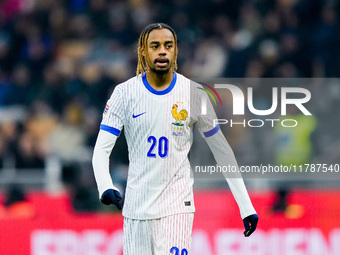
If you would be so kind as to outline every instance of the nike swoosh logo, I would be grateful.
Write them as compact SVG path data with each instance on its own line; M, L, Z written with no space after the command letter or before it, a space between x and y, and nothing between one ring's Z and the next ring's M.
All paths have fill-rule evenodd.
M141 114L136 115L132 114L134 115L131 117L136 118L146 113L146 112L143 113L139 113Z

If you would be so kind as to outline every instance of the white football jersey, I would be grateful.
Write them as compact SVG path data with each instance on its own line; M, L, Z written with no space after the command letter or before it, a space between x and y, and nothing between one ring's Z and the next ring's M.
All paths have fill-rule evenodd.
M155 219L175 214L195 211L193 196L193 180L188 155L193 139L193 125L196 124L201 134L207 137L213 135L219 130L219 126L213 127L213 119L216 119L215 113L205 92L201 90L202 86L175 72L172 82L168 88L162 91L155 90L148 83L145 74L134 77L116 87L104 110L102 122L100 128L118 136L123 127L129 150L129 168L123 213L124 217L135 219ZM204 97L207 103L207 114L201 115L201 104Z

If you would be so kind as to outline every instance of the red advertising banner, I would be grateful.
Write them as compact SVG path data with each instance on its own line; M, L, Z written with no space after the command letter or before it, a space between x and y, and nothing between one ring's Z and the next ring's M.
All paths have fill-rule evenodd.
M243 224L235 201L230 193L225 191L200 191L195 193L195 201L196 209L192 239L192 255L219 255L226 254L239 255L243 254L262 255L340 255L340 216L339 191L294 191L288 197L288 208L283 212L273 212L271 208L276 198L275 193L269 192L251 193L252 201L259 215L260 219L257 231L249 238L243 237ZM30 219L23 217L1 217L0 222L0 254L7 255L15 254L22 255L122 255L123 225L123 217L118 214L77 214L72 212L68 197L50 197L44 194L30 194L30 199L36 206L36 216Z

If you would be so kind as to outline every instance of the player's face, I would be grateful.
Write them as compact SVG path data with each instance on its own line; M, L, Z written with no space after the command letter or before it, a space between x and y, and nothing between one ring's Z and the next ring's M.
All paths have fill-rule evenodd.
M146 61L150 71L157 73L167 73L173 66L175 59L175 44L174 37L170 30L166 29L155 29L150 32L147 42L146 50L145 55L146 53Z

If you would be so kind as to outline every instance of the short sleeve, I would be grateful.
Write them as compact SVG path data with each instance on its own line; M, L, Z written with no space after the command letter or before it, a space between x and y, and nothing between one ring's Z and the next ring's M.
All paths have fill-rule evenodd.
M121 92L118 86L117 86L111 96L109 100L108 100L104 109L102 121L100 127L103 130L111 133L117 136L119 136L124 124L124 112L123 97L121 96Z
M213 135L219 131L220 127L216 122L217 119L215 111L212 105L208 95L204 88L199 84L191 82L191 108L196 125L203 138L204 137L209 137Z

